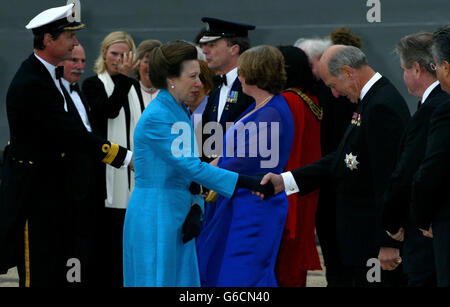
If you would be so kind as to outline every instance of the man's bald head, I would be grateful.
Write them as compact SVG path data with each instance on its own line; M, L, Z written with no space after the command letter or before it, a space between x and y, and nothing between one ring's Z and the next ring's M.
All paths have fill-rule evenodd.
M321 58L320 65L323 66L320 70L325 69L333 76L338 77L342 74L341 69L343 66L347 66L356 69L363 67L368 65L365 54L358 48L353 46L337 45L333 45L325 51Z
M351 102L357 103L362 87L366 83L368 75L372 75L373 71L368 66L365 54L358 48L353 46L337 45L333 45L325 51L321 58L319 65L319 71L321 78L330 89L335 97L346 96Z

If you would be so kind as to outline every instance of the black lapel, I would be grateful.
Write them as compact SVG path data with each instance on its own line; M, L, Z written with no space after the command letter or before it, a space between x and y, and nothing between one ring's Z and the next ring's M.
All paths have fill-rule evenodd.
M430 93L426 99L424 103L425 103L437 95L442 91L440 84L438 84Z
M220 121L221 124L224 129L226 129L226 123L232 114L235 106L241 98L243 94L242 90L242 86L239 80L239 78L236 78L226 98L226 102L222 114ZM237 93L237 99L234 99L234 95L236 95Z

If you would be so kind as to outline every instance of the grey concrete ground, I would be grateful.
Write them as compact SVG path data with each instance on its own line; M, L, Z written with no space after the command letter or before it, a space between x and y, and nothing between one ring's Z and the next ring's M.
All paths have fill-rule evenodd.
M3 275L0 275L0 287L18 287L19 283L18 281L18 277L17 268L13 267L15 268L10 269L7 274Z
M325 272L325 268L323 264L323 260L320 248L319 246L318 249L323 270L319 271L312 271L308 272L307 283L307 287L326 287ZM8 271L8 273L4 275L0 275L0 287L18 287L18 276L16 268L13 268Z

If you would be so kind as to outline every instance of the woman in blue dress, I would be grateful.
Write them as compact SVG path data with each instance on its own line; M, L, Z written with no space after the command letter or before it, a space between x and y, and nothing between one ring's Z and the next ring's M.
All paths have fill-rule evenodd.
M189 187L194 181L230 198L237 186L249 187L249 178L227 170L217 168L201 161L195 154L196 143L189 115L184 102L194 101L201 85L199 77L200 70L197 58L197 50L193 45L180 41L174 41L153 49L150 55L149 72L152 84L160 90L159 94L144 111L135 129L134 163L135 175L135 187L126 211L123 238L124 286L200 286L199 274L194 237L199 229L202 201L202 197L191 194ZM253 178L258 186L260 182Z
M278 286L273 272L288 209L288 201L285 193L281 193L266 200L262 200L248 190L238 189L232 197L219 196L215 204L208 203L202 230L197 240L197 248L202 286ZM247 109L228 131L225 136L223 156L218 160L218 167L248 175L259 175L270 171L278 174L282 172L286 165L290 151L293 137L293 120L287 103L279 93L283 88L286 78L283 56L278 49L268 46L257 46L246 51L239 57L239 77L245 93L255 98L255 103Z

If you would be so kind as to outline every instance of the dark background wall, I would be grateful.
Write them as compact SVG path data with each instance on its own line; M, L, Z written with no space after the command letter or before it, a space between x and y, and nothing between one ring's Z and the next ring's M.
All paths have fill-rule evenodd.
M274 45L285 44L292 44L300 37L326 36L336 27L347 26L363 40L363 50L367 55L370 65L376 70L391 79L407 100L411 110L417 99L409 95L402 80L402 73L393 50L396 43L402 36L419 31L433 31L439 26L449 23L450 7L448 0L381 0L381 22L368 23L366 16L372 6L366 6L373 0L317 0L313 1L291 0L150 0L130 0L126 1L110 0L81 0L81 20L87 25L86 29L78 32L77 37L84 46L87 54L87 63L85 77L92 75L92 66L99 52L101 42L108 33L119 30L127 31L132 35L137 46L143 39L158 39L165 42L175 39L192 40L203 25L200 18L204 16L216 17L256 25L256 30L250 33L251 45L268 44ZM0 149L4 146L9 138L5 101L9 83L20 64L32 51L32 33L24 28L32 18L45 9L66 4L67 0L41 0L37 1L21 0L0 0Z

